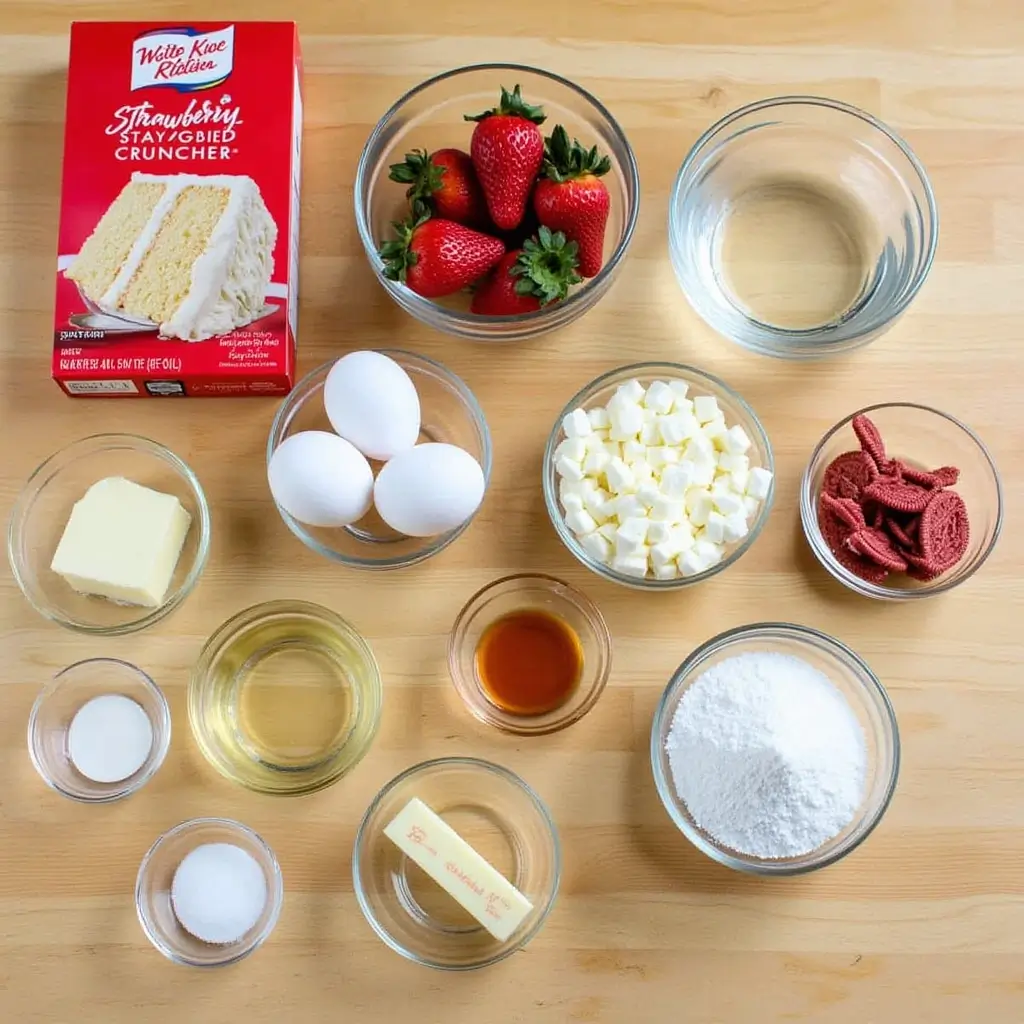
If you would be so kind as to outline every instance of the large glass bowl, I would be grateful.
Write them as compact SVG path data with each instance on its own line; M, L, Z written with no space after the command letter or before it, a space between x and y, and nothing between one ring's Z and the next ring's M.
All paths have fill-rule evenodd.
M835 579L862 596L891 601L914 600L942 594L967 581L981 568L993 550L1001 532L1004 517L1002 485L994 460L980 438L967 426L946 412L911 403L888 403L866 407L845 417L829 430L815 448L802 477L800 491L800 515L805 536L818 561ZM839 562L822 535L818 518L818 503L826 468L839 454L859 447L850 423L858 415L867 415L879 430L888 455L929 469L953 465L961 471L959 479L953 488L965 502L970 522L970 535L967 549L958 564L930 581L918 581L903 573L891 572L882 584L866 581Z
M719 563L693 576L662 580L649 577L641 579L623 574L596 560L586 551L567 525L560 502L555 450L564 438L563 421L566 415L579 407L585 410L605 406L620 385L635 379L646 387L655 380L683 380L690 386L689 396L710 395L715 397L728 425L740 424L752 442L748 455L751 467L760 466L774 473L773 453L768 437L756 414L743 398L723 381L692 366L667 362L648 362L624 366L600 376L580 390L567 404L557 417L545 449L543 468L543 491L548 514L560 539L574 557L590 570L611 581L631 588L655 591L674 591L709 579L736 562L756 541L767 520L774 498L774 478L769 491L749 525L749 533L742 540L726 546L726 554Z
M878 119L848 104L812 96L786 96L752 103L727 115L699 137L681 167L670 198L669 248L677 278L692 307L714 330L740 345L761 354L792 358L814 358L848 351L874 340L907 309L929 274L938 241L938 211L926 171L904 140Z
M897 721L887 694L870 668L857 654L837 640L811 628L786 623L761 623L740 627L718 635L695 650L675 671L656 709L652 725L650 755L657 792L672 821L690 842L713 860L738 871L762 875L794 875L819 869L840 860L862 843L881 820L894 794L899 771L900 749ZM713 665L738 654L776 652L800 658L825 674L844 697L863 729L868 751L864 798L853 820L839 835L810 853L796 857L773 859L752 856L726 847L696 822L684 802L680 799L673 784L666 745L675 712L686 690Z
M639 204L639 181L635 158L625 134L605 106L586 90L551 72L518 64L481 64L454 69L423 82L404 95L387 111L369 136L359 160L354 191L357 226L368 259L379 281L396 303L413 316L436 329L466 339L485 342L516 341L539 335L574 322L604 296L619 270L635 228ZM454 147L468 152L473 125L462 118L496 106L502 86L511 90L518 83L527 102L543 105L548 117L540 129L547 133L558 123L588 147L596 145L610 156L612 168L603 178L612 199L605 240L605 262L598 275L577 287L566 300L535 312L511 316L486 316L469 313L469 298L461 293L438 301L423 298L404 285L387 279L378 249L392 234L392 223L409 217L404 186L388 180L389 165L402 161L409 150Z
M206 563L210 544L211 519L207 500L198 478L183 460L158 442L132 434L111 433L89 436L72 443L53 454L31 474L13 506L8 528L8 555L13 575L26 598L40 614L66 628L92 635L119 635L142 629L163 618L185 600L198 581ZM160 607L152 608L125 605L76 591L49 567L74 505L95 482L116 475L177 498L192 520L166 594Z
M418 393L422 418L419 442L444 442L461 447L480 463L487 487L493 465L490 432L481 406L464 382L447 368L424 356L398 350L381 349L382 353L397 362L410 376ZM374 570L392 569L417 564L439 553L456 540L471 524L473 516L452 530L433 537L407 537L389 528L372 509L358 522L346 527L312 527L298 522L281 507L277 506L284 523L307 547L330 560L355 568ZM332 431L323 402L323 385L335 361L328 361L304 377L281 404L271 427L266 451L267 465L277 448L291 434L309 430Z

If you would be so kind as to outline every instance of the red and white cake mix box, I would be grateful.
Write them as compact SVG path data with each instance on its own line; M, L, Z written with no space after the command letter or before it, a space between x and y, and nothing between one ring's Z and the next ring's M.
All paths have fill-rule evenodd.
M300 53L296 26L289 22L133 23L81 22L72 25L58 259L53 377L68 394L97 396L260 395L287 393L294 381L302 109Z

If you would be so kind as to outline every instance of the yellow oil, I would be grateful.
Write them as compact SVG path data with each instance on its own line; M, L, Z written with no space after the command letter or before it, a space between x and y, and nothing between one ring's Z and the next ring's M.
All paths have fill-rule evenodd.
M306 616L280 616L265 622L255 622L232 637L208 667L199 704L190 696L190 712L203 750L223 773L252 789L275 792L306 792L327 784L358 761L372 740L378 719L379 696L374 675L361 651L329 624Z

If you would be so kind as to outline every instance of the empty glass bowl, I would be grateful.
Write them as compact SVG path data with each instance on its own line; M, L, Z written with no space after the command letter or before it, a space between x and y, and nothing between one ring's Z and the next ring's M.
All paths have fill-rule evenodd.
M503 578L489 584L470 598L455 621L448 641L448 663L450 675L457 691L471 713L479 720L507 732L523 735L542 735L560 730L579 720L594 706L602 694L609 675L611 662L611 637L600 610L581 592L560 580L543 574L522 574ZM478 670L477 653L481 638L487 629L504 616L524 610L545 611L568 625L578 639L583 656L579 682L563 704L549 711L534 715L514 714L503 708L487 695Z
M887 403L867 407L847 416L829 430L815 448L801 480L800 497L801 523L810 547L825 569L838 581L863 596L892 601L921 599L948 591L969 579L984 564L999 538L1003 521L1003 495L999 473L985 445L970 428L945 412L912 403ZM960 478L952 488L965 502L970 523L968 548L958 564L932 580L923 583L901 572L891 572L881 585L861 578L837 560L822 535L818 517L819 499L826 467L841 453L859 448L850 422L858 415L867 415L877 427L889 455L928 470L944 466L956 466L960 471Z
M482 408L464 382L448 369L427 357L403 351L383 349L382 353L394 360L410 375L419 396L422 420L419 442L446 442L467 450L482 466L486 486L490 479L492 463L491 437ZM434 537L407 537L389 528L372 508L359 522L343 528L314 527L301 524L278 505L278 510L287 527L310 549L338 563L356 568L375 570L390 569L417 564L444 550L468 528L473 516L454 529ZM269 434L266 456L268 464L277 447L290 435L307 430L332 430L323 404L323 385L334 361L329 361L306 375L280 405Z
M592 307L606 293L621 265L635 228L639 202L639 182L635 158L624 133L604 105L584 89L551 72L517 64L482 64L457 68L423 82L401 97L382 118L368 138L359 161L354 189L357 226L368 259L378 279L397 304L419 320L446 333L476 341L515 341L535 336L568 325ZM502 86L510 90L518 83L527 102L542 105L547 117L540 130L548 134L557 123L588 147L596 145L610 156L612 168L602 179L610 192L611 206L605 238L605 262L598 275L574 289L567 299L532 313L510 316L485 316L470 313L468 295L458 294L434 301L421 297L402 284L386 279L378 248L393 235L392 223L409 218L409 205L405 195L406 186L388 180L389 165L403 161L407 152L417 149L435 150L452 147L468 152L474 125L465 121L464 116L496 107Z
M46 618L72 630L93 635L115 635L133 632L155 623L179 605L194 588L206 564L210 542L210 513L205 494L195 474L179 457L157 442L130 434L99 434L76 441L49 457L32 473L14 504L8 528L8 555L15 580L30 603ZM165 599L158 608L130 606L79 593L49 567L75 503L100 479L118 476L177 498L192 520Z
M899 771L900 747L896 717L884 688L865 662L841 642L809 627L782 623L758 623L723 632L695 650L675 671L656 709L651 732L651 761L657 792L671 819L689 841L710 858L732 869L759 875L794 875L822 868L843 858L863 842L881 820L895 791ZM867 746L867 772L862 804L850 824L835 837L807 855L777 859L757 857L726 847L697 823L675 790L666 745L676 710L687 689L712 666L737 654L775 652L800 658L827 676L843 697L862 726Z
M811 96L789 96L755 102L724 117L699 138L681 166L670 200L669 250L678 281L694 309L713 329L746 348L768 355L805 359L848 351L872 341L905 311L925 281L933 261L938 235L937 205L925 170L904 141L878 119L848 104Z
M268 937L277 923L283 901L283 881L281 871L274 853L258 834L238 822L217 818L201 818L183 822L162 835L145 855L138 873L135 892L136 911L143 931L156 949L175 963L198 967L218 967L238 962L256 950ZM266 885L266 903L256 922L238 940L222 943L205 942L188 932L176 917L171 894L175 873L185 857L195 849L206 844L228 844L242 849L254 859L262 870Z
M494 964L522 948L538 933L553 905L560 881L561 853L555 825L545 805L523 780L501 766L473 758L452 757L428 761L411 767L388 783L369 806L357 833L353 855L353 877L356 896L364 916L382 941L403 957L426 966L446 970L469 970ZM384 834L386 828L414 797L423 802L523 895L533 906L506 940L498 940Z
M369 645L350 624L326 608L307 602L281 600L259 604L232 616L215 631L201 651L188 687L188 715L196 743L210 764L228 779L255 791L280 795L301 795L328 787L357 765L372 745L379 725L383 693L380 673Z
M757 539L767 520L774 497L774 482L749 524L749 532L741 541L726 545L726 553L720 562L699 574L662 581L649 576L641 579L623 574L598 561L587 552L567 525L559 497L559 480L555 465L555 450L564 438L563 421L566 415L579 407L585 410L606 405L619 386L635 378L647 388L654 380L683 380L689 385L689 397L708 395L715 396L728 426L741 425L752 442L748 455L751 467L761 466L774 474L773 454L767 434L753 410L741 396L720 379L688 365L665 362L649 362L629 365L611 371L597 378L582 389L571 399L557 417L545 449L543 471L543 490L547 511L559 537L574 557L590 570L613 582L636 589L656 591L672 591L704 581L726 569L741 557Z
M171 738L171 717L166 698L150 677L139 668L118 659L94 658L75 663L63 669L42 689L33 706L28 725L28 746L33 765L46 783L62 795L86 803L109 803L135 793L152 778L164 761ZM121 695L131 700L145 712L152 730L152 742L149 754L139 768L126 778L112 782L99 782L87 777L76 768L69 751L69 729L76 714L89 700L106 695Z

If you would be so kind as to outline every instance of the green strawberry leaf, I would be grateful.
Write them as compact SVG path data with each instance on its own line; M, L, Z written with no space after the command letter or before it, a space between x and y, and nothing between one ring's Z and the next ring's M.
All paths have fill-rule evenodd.
M478 122L492 116L516 116L533 122L538 125L542 124L546 119L542 106L528 104L522 97L520 84L516 84L511 94L502 85L500 101L498 106L476 115L463 115L466 121Z

